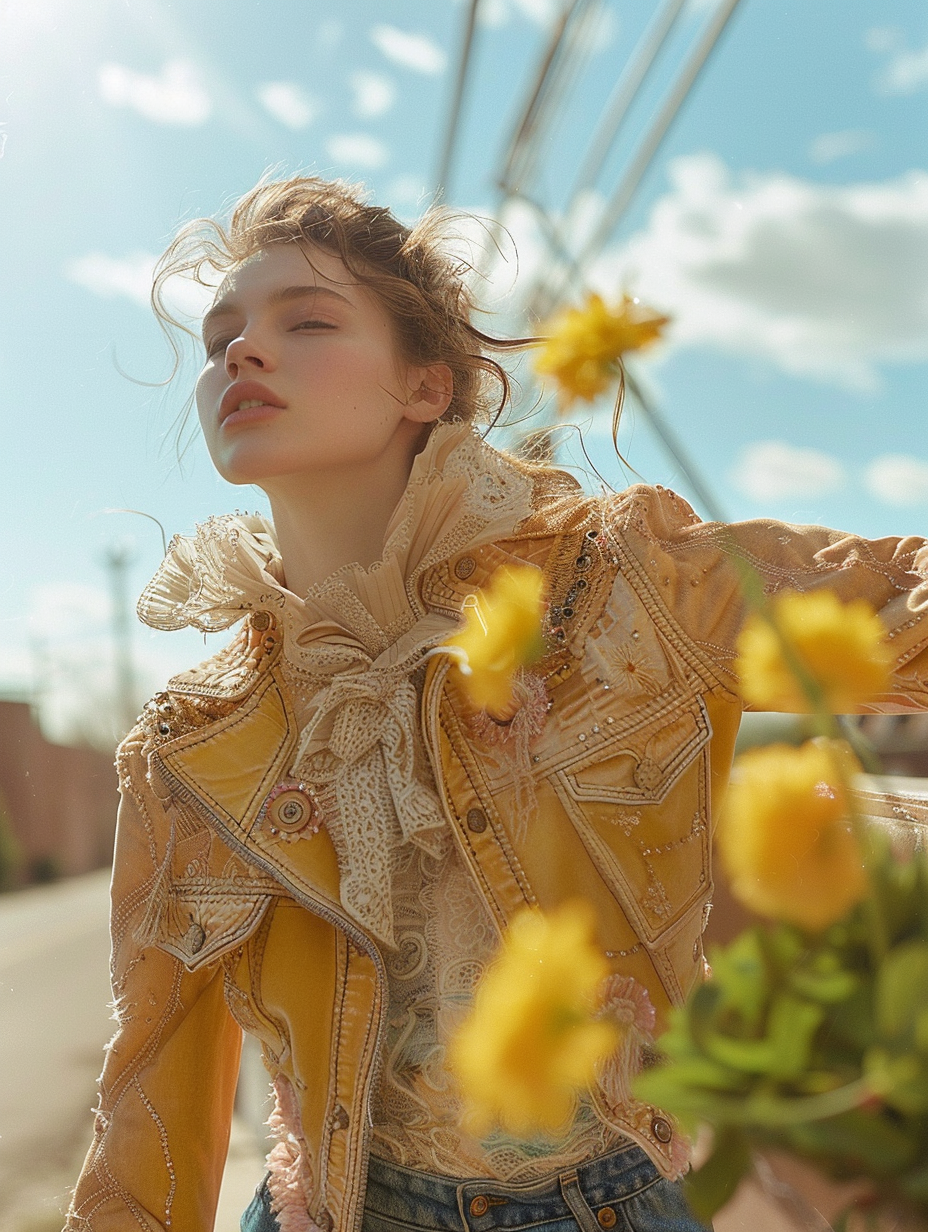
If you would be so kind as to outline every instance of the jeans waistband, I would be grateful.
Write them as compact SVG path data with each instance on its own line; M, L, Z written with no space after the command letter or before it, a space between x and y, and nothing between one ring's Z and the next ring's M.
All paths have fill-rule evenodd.
M496 1228L519 1227L577 1216L575 1194L578 1189L586 1209L621 1202L661 1179L653 1163L640 1148L631 1143L605 1155L528 1182L515 1184L481 1178L469 1179L448 1178L398 1166L375 1157L370 1157L365 1208L371 1213L399 1223L446 1232L486 1232Z

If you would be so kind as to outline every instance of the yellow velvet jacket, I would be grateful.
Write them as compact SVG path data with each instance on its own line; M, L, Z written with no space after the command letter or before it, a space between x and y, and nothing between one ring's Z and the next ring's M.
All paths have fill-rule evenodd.
M276 786L287 780L299 733L283 656L285 638L277 609L253 605L231 645L154 698L118 751L121 796L112 890L112 973L117 1031L107 1050L92 1144L73 1196L67 1229L118 1232L140 1229L211 1230L226 1153L243 1029L258 1038L278 1093L283 1169L305 1219L288 1216L287 1226L353 1232L360 1223L369 1148L369 1105L384 1025L385 981L382 946L341 904L338 855L324 825L307 841L283 841L311 823L311 809L268 810ZM675 493L642 485L610 497L588 497L562 475L549 483L535 475L531 511L511 535L437 562L417 578L420 610L454 621L467 597L502 564L525 561L543 569L550 601L547 655L538 667L550 706L530 757L536 805L530 827L519 826L512 777L475 729L442 656L433 656L418 671L421 732L447 826L499 929L525 903L548 908L580 895L596 908L599 941L614 970L646 987L660 1020L703 973L702 936L713 891L710 858L713 814L728 774L742 706L732 662L744 608L730 556L733 544L761 572L768 590L830 588L844 598L864 596L882 613L896 658L894 689L874 709L920 709L928 705L928 549L921 538L867 540L827 530L760 520L723 528L701 522ZM683 1166L677 1131L662 1111L629 1098L598 1112L645 1149L666 1176Z

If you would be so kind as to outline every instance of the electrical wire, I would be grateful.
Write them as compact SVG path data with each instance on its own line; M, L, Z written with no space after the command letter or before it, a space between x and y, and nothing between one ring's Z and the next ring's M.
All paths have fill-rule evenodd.
M593 188L630 111L632 105L674 29L687 0L667 0L645 33L641 41L619 77L607 103L603 116L579 171L564 214L569 214L572 203L582 194Z
M464 96L471 63L477 17L480 0L470 0L466 20L453 97L449 113L436 182L435 201L446 199L460 123Z
M621 220L664 141L684 102L693 88L741 0L722 0L716 10L642 142L613 192L596 227L572 263L572 269L556 283L536 293L533 308L540 315L546 315L568 290L573 275L574 280L580 280L591 262L599 253Z

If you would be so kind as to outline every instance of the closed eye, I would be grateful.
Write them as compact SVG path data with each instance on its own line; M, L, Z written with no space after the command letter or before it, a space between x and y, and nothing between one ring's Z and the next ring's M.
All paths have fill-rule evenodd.
M330 322L312 319L298 323L291 332L303 330L333 330L338 327ZM219 336L206 344L206 354L208 358L227 347L233 339Z

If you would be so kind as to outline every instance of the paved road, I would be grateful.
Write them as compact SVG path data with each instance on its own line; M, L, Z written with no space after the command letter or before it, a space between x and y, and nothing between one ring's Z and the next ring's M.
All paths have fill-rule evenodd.
M0 1232L52 1232L62 1226L60 1216L89 1140L103 1046L114 1030L108 1006L108 872L100 872L0 897L0 1209ZM236 1232L241 1212L262 1173L259 1151L251 1126L243 1120L235 1125L216 1232Z

